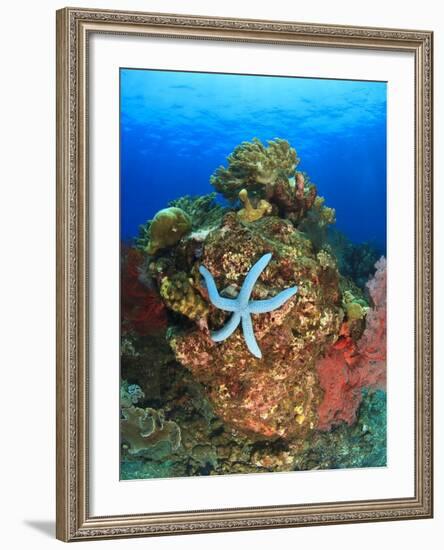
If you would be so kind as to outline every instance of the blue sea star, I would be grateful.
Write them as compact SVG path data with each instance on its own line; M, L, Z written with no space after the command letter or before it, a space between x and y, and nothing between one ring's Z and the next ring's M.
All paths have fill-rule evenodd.
M257 314L270 312L280 307L297 292L298 288L297 286L292 287L284 290L275 296L271 298L263 300L254 300L250 301L250 297L257 280L272 258L272 254L270 253L264 255L252 266L245 279L237 298L233 299L223 298L219 293L212 275L205 266L201 265L199 269L205 281L211 303L217 308L226 311L233 312L233 314L226 324L219 330L211 333L212 340L219 343L232 335L241 322L243 333L249 351L257 358L262 358L262 354L255 337L252 323L251 314Z

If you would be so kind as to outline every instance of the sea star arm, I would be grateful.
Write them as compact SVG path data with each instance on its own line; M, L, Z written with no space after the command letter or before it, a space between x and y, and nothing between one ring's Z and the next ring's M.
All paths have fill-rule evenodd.
M249 350L254 356L258 358L262 358L262 354L255 337L253 327L251 316L247 313L242 314L242 327L243 333L247 346Z
M270 261L272 256L271 252L264 255L252 266L245 279L238 297L237 300L239 303L240 308L246 307L250 298L251 293L257 280Z
M237 312L235 312L224 326L220 330L211 332L211 337L214 342L220 342L228 338L235 331L239 324L241 319L241 315Z
M248 306L249 313L257 314L270 312L281 307L286 301L296 294L299 287L295 286L290 288L289 288L282 291L278 294L270 299L262 300L251 301Z
M230 311L234 312L238 309L237 300L233 300L221 297L218 292L213 276L211 274L205 266L201 265L199 269L200 272L204 278L207 288L210 300L213 305L217 308L226 311Z

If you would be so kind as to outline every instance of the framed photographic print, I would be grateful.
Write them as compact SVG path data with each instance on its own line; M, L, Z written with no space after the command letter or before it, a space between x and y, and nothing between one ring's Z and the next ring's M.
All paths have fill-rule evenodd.
M57 537L64 540L189 533L432 517L432 32L66 8L57 12L57 211L58 221L57 308Z

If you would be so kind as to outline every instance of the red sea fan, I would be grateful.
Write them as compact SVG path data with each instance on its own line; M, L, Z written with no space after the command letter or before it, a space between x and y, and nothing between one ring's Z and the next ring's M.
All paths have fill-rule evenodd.
M329 430L332 426L344 421L350 425L354 423L357 411L361 401L361 391L364 387L376 389L385 388L386 378L386 259L381 258L375 265L377 270L374 276L367 284L373 303L373 307L366 316L366 327L360 340L356 343L348 336L346 323L344 323L340 338L330 349L326 356L319 360L317 364L317 370L320 384L324 392L324 397L318 409L318 428L322 430Z
M347 363L345 359L343 350L336 350L333 346L325 357L318 361L317 368L320 385L324 392L324 397L318 409L318 428L322 430L329 430L332 426L341 422L345 422L350 425L353 424L356 418L356 412L360 403L361 398L360 383L360 378L356 368L351 368Z
M123 259L121 277L121 301L122 331L127 332L133 330L140 335L144 335L155 334L164 330L167 325L167 321L166 308L157 293L142 283L140 279L141 267L143 261L143 257L141 252L134 248L130 248L122 251Z

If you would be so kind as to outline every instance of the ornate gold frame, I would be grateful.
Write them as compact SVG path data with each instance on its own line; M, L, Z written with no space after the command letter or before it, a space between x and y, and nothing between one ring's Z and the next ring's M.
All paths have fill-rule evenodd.
M57 538L66 541L105 538L209 532L357 522L426 518L432 517L433 500L432 493L432 40L433 32L208 17L66 8L57 12ZM416 325L415 383L415 497L381 500L188 512L147 514L131 516L91 517L88 508L88 418L87 395L88 364L87 317L88 284L87 277L88 225L87 176L87 101L86 88L88 35L95 32L103 32L249 42L300 44L413 52L415 59L416 74L415 91L415 156L415 249Z

